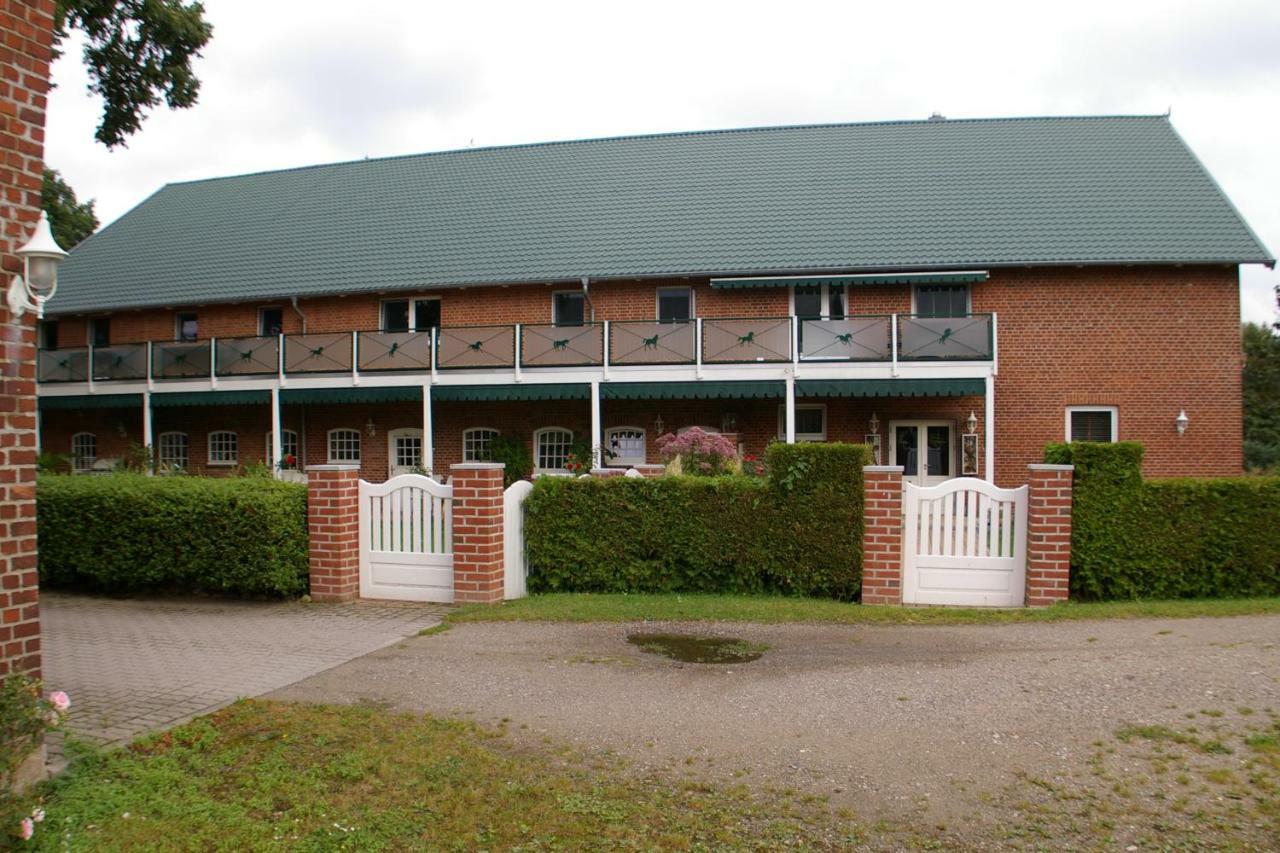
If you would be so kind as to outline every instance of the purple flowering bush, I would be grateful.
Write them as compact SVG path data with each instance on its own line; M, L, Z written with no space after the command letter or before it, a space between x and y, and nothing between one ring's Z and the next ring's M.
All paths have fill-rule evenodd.
M724 436L706 432L696 426L678 435L668 433L658 438L656 442L663 460L671 473L680 473L699 476L713 476L739 472L736 447Z

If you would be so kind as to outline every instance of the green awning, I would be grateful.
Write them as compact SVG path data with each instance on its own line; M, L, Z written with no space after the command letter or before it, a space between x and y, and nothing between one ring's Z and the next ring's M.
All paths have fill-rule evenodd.
M280 389L281 404L323 404L334 403L343 404L405 402L422 402L422 386L318 388L304 388Z
M720 278L711 279L711 287L725 289L777 287L785 287L826 284L859 286L880 285L973 283L987 280L989 276L986 271L887 273L842 275Z
M270 403L270 392L266 390L237 390L211 391L192 391L161 393L152 393L151 398L152 408L199 406L264 405Z
M798 397L919 397L968 396L985 394L985 381L981 379L962 378L958 379L863 379L801 380L796 383L796 393Z
M142 394L96 394L92 395L44 396L38 398L38 407L41 411L141 407L143 399Z
M781 381L689 381L684 382L606 383L601 385L601 396L605 399L740 399L783 398L785 394L785 383Z
M433 386L431 392L433 401L527 401L550 400L586 400L590 398L590 385L578 383L530 383L515 385L447 385Z

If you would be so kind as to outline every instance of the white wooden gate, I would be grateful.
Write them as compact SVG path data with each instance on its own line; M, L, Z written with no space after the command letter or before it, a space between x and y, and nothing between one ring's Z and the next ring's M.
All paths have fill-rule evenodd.
M524 502L533 487L532 483L526 480L518 480L504 491L504 555L505 599L520 598L526 596L527 561L524 536Z
M380 484L359 481L360 589L361 598L453 603L452 504L452 487L418 474L402 474Z
M931 488L905 484L905 533L903 545L903 604L1018 606L1024 605L1028 502L1028 486L1003 490L986 481L969 478L953 478Z

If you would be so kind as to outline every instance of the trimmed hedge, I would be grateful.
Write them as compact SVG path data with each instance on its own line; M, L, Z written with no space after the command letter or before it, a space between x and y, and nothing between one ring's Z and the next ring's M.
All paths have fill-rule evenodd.
M862 468L869 456L865 446L841 444L773 445L767 451L767 480L742 476L584 479L539 478L526 503L525 533L529 565L528 587L532 592L662 592L779 593L852 599L860 590L862 558Z
M1143 446L1134 442L1049 444L1045 455L1047 463L1075 464L1071 588L1073 597L1087 600L1265 596L1280 593L1280 477L1142 480Z
M245 595L294 596L308 591L308 543L305 486L259 478L150 477L124 473L88 476L43 475L36 486L40 583L49 586L113 592L153 591L210 592Z

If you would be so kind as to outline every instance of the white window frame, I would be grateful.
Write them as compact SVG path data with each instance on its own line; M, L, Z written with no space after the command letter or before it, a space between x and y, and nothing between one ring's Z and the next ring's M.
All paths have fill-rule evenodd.
M290 441L289 437L292 436L293 449L292 453L301 463L300 448L300 437L298 432L290 429L281 429L281 454L282 458L291 454L288 448ZM265 447L264 458L269 467L276 464L272 457L273 449L273 433L268 431L265 435Z
M238 433L232 430L217 430L207 433L207 464L211 467L231 467L239 464ZM226 436L231 436L233 458L225 458L225 448L219 452L215 459L215 442Z
M838 284L822 283L818 285L820 289L820 320L831 320L830 305L830 294L833 287L841 294L844 307L844 317L847 318L851 316L849 301L849 287L845 284ZM796 316L795 299L795 287L788 287L789 309L789 316Z
M347 427L340 427L329 430L326 434L326 456L328 464L360 464L362 453L362 435L359 429ZM336 457L334 453L334 441L338 433L353 433L355 437L355 458Z
M269 337L269 333L264 332L263 314L267 311L279 310L281 313L281 333L283 333L284 325L285 307L277 305L267 305L265 306L260 306L257 311L257 329L260 337Z
M966 316L971 316L973 312L972 304L973 292L972 284L968 283L955 283L940 282L932 284L913 284L911 287L911 315L918 315L917 296L919 287L941 286L964 287L966 295L965 306L965 310ZM848 304L846 300L846 311L848 311Z
M1066 407L1064 419L1065 420L1064 435L1067 442L1073 441L1071 430L1072 414L1076 412L1108 412L1111 416L1111 434L1110 443L1119 442L1119 410L1118 406L1100 405L1075 405Z
M580 290L562 289L553 291L551 295L551 321L552 325L560 325L556 313L556 298L560 295L575 295L581 298L583 305L583 310L582 325L587 325L590 321L588 314L588 304L585 294Z
M697 317L696 306L696 290L691 286L664 286L655 288L654 316L656 321L663 322L691 322ZM689 317L683 321L662 321L660 317L660 304L662 292L674 292L676 291L688 292L689 298Z
M79 432L72 435L70 445L73 471L77 473L86 473L92 471L98 456L97 438L95 433L89 432ZM93 454L89 455L77 452L77 441L85 438L90 439L92 443Z
M818 410L822 412L822 431L818 433L804 433L797 431L794 438L798 442L823 442L827 440L828 429L827 408L826 404L798 404L794 407L797 413L803 410ZM785 440L786 409L784 405L778 405L778 431L777 435L779 440Z
M647 453L647 433L645 429L637 426L617 426L608 428L605 432L605 449L612 448L612 437L614 433L624 431L639 433L641 444L640 457L629 457L620 455L613 457L606 457L605 462L606 466L626 467L645 464Z
M552 468L542 467L541 441L545 437L555 433L562 433L567 435L565 451L566 460L574 441L572 430L562 427L544 427L535 431L533 435L533 451L535 469L535 473L567 473L568 469L564 467Z
M156 441L156 460L162 466L174 466L184 470L190 468L190 435L183 431L167 431L159 434ZM180 436L184 440L183 452L184 460L180 463L167 456L166 451L167 439L172 439Z
M430 327L419 329L416 322L417 316L416 308L418 303L425 302L442 303L440 296L429 297L387 297L379 300L378 323L378 328L381 333L387 331L385 325L385 305L391 302L405 301L408 305L408 314L407 323L409 332L429 331Z
M462 437L462 457L464 462L485 461L490 461L487 459L474 458L468 455L468 440L473 434L483 432L493 433L489 438L490 442L501 434L499 430L491 427L481 426L475 426L463 430Z

